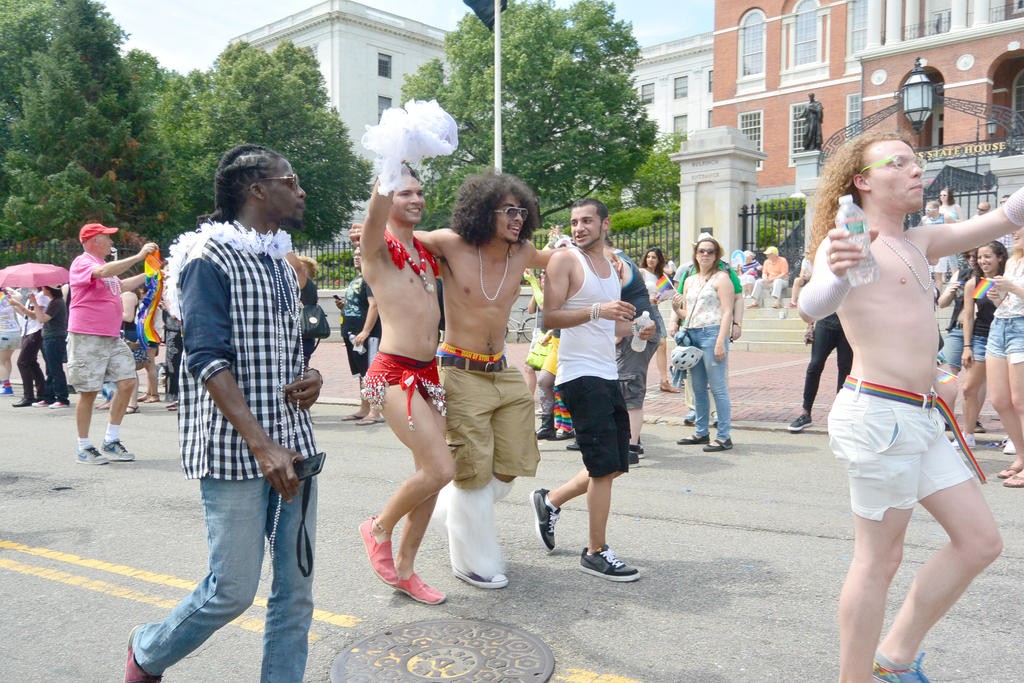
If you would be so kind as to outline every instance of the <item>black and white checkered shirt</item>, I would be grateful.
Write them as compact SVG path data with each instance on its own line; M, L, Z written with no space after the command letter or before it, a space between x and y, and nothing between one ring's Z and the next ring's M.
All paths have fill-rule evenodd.
M316 452L310 414L284 402L278 388L299 378L303 362L299 323L286 312L300 307L296 275L288 262L242 250L210 238L195 257L186 262L178 279L184 344L179 400L179 440L186 477L240 480L263 477L250 447L214 403L204 383L219 372L227 370L233 375L253 415L275 442L293 448L306 458ZM274 268L282 275L286 301L281 302L275 286ZM279 344L284 350L283 364L279 362Z

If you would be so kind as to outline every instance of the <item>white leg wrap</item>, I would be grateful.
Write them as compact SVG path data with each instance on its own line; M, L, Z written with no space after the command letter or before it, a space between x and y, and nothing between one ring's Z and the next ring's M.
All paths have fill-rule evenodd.
M494 504L497 499L506 496L513 485L493 479L487 486L476 490L459 489L450 484L444 488L439 496L438 507L444 499L452 567L488 579L505 572L505 565L496 535Z

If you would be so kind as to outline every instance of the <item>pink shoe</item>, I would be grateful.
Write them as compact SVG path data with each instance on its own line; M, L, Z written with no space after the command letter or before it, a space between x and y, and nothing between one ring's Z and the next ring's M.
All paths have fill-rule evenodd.
M407 580L400 580L394 585L395 589L400 591L406 594L412 598L422 603L434 605L442 603L446 600L446 596L442 593L428 586L420 579L415 572Z
M383 543L376 542L372 531L376 516L360 524L359 531L365 545L367 554L374 572L382 581L389 585L394 586L399 582L393 558L392 544L390 540Z

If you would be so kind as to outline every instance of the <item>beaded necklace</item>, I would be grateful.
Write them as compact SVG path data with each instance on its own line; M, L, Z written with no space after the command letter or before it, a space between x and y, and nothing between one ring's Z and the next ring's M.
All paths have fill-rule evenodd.
M917 280L923 291L927 292L930 287L920 276L914 265L885 237L879 234L878 238L902 260ZM904 236L903 241L910 246L920 254L923 260L927 263L927 258L923 251L918 246Z
M399 270L403 269L407 262L413 272L421 278L427 292L433 292L435 288L433 282L427 276L427 263L431 266L435 279L438 274L438 268L434 258L422 245L419 241L413 238L413 244L419 256L419 264L415 263L403 244L387 230L384 232L385 240L393 261Z

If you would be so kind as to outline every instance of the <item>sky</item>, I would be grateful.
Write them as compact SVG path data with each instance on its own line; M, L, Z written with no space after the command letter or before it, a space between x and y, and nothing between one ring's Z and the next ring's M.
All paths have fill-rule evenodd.
M224 0L172 0L168 2L151 2L147 0L100 0L129 37L124 46L126 50L141 49L155 56L164 67L184 73L196 69L207 70L232 38L318 4L317 0L247 0L243 3ZM692 0L688 2L669 2L665 0L619 0L616 4L617 19L632 22L635 36L641 47L713 30L713 0ZM362 0L362 4L447 30L453 30L462 16L471 10L460 0ZM563 8L572 4L571 0L556 0L555 4Z

